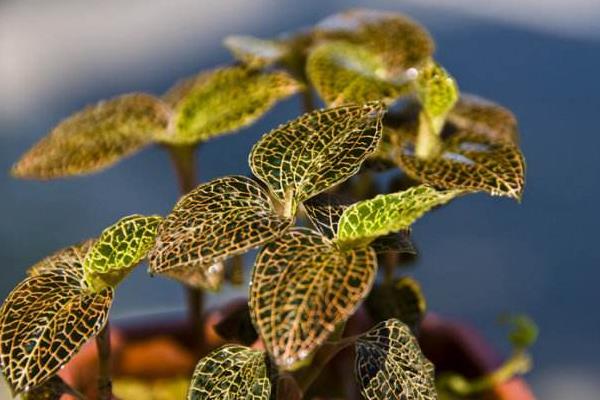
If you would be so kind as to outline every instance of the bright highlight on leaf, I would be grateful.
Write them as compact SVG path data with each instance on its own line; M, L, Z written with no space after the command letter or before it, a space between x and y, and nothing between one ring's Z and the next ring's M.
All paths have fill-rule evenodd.
M443 140L441 154L433 159L424 160L416 157L414 150L414 137L409 135L403 136L395 154L395 159L399 166L411 177L422 182L438 187L448 189L462 189L476 191L484 191L494 195L507 196L520 200L524 186L525 163L518 146L509 141L501 140L492 140L487 136L467 130L458 130Z
M191 144L203 141L216 136L235 131L252 123L264 114L277 102L297 92L303 86L285 72L262 72L243 67L233 66L205 72L174 87L164 98L174 107L174 132L161 139L165 142L179 144Z
M159 216L132 215L121 219L116 223L105 229L86 255L83 264L86 281L94 291L99 291L108 286L115 287L138 263L144 259L153 245L158 227L163 218Z
M359 338L356 343L356 353L355 374L364 398L369 400L392 399L408 399L431 400L437 399L434 378L434 365L428 361L422 353L416 339L412 334L408 326L397 320L391 319L380 323L364 335Z
M93 294L86 286L83 274L83 259L80 252L72 247L65 249L65 254L58 253L43 261L44 268L34 270L32 276L28 277L11 292L0 310L0 365L5 378L14 391L18 393L46 382L74 355L87 340L96 335L106 323L114 292L110 287Z
M438 191L430 187L421 185L402 192L379 195L372 199L362 201L349 206L342 215L338 227L337 243L346 248L358 245L367 245L378 237L394 232L409 228L412 223L432 208L445 203L457 196L460 192L455 190L449 191Z
M232 35L227 37L224 41L225 47L229 49L235 58L251 68L262 68L270 65L280 60L286 55L287 51L286 46L275 40L267 40L249 36Z
M271 385L267 363L265 355L262 351L253 350L247 347L236 345L226 345L214 351L199 361L193 376L187 399L191 400L269 400L271 392Z
M276 240L267 244L259 254L255 264L250 295L250 305L254 323L267 349L277 364L285 369L292 370L301 366L303 361L312 354L315 349L323 343L335 329L336 325L346 320L356 309L371 287L376 274L376 257L374 251L367 247L358 248L342 252L321 234L304 228L298 228L290 230Z
M391 282L384 282L378 285L375 285L366 300L366 304L370 314L376 321L382 321L390 319L398 319L410 327L413 332L416 332L420 323L426 312L426 301L419 284L416 280L408 277L403 277Z
M122 158L135 152L154 141L160 135L165 135L171 114L170 108L163 102L149 95L141 94L127 94L86 108L63 121L47 136L42 139L27 152L13 167L12 174L19 178L42 179L50 179L96 172L112 165Z
M312 112L304 115L273 130L262 137L253 147L249 159L250 166L254 174L267 184L279 200L286 205L287 215L292 215L295 211L297 204L349 178L359 170L361 164L375 149L381 137L381 121L384 111L383 105L378 102L358 106L353 105Z
M181 280L186 284L213 290L219 287L223 274L222 261L231 256L245 252L277 237L291 224L291 219L279 216L275 211L268 195L262 187L252 179L241 176L230 176L217 179L199 186L181 199L159 227L154 247L149 254L150 273L164 275Z
M431 62L419 71L415 83L417 95L423 107L423 112L426 117L425 121L429 126L431 133L435 135L439 135L445 122L447 114L451 110L458 99L459 94L458 87L454 79L440 66L434 62Z

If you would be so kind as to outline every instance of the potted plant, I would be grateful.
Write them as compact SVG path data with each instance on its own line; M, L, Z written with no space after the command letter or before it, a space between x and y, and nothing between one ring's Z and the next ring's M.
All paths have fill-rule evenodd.
M107 167L147 146L158 145L170 153L183 195L168 216L126 215L94 238L61 250L34 265L5 300L0 311L0 367L13 392L28 398L59 398L64 394L80 398L143 398L234 399L367 398L448 399L490 396L514 376L528 371L530 363L526 350L536 337L535 327L526 317L512 318L514 353L504 364L474 363L476 337L450 323L425 315L425 300L417 282L398 269L417 254L410 238L410 226L424 214L469 193L481 191L520 200L524 184L524 160L519 148L516 120L509 110L488 101L459 93L455 79L433 59L433 40L421 26L403 15L366 10L351 10L328 18L307 30L273 39L233 36L224 41L237 61L179 82L162 97L134 92L93 105L64 120L16 163L12 171L15 177L45 180L92 173ZM189 323L142 330L123 329L110 334L109 313L117 285L145 259L150 274L180 280L189 294ZM266 133L253 147L248 159L253 176L228 176L197 184L195 158L198 144L253 123L277 102L296 93L303 97L304 114ZM159 398L157 386L147 394L129 395L131 387L120 383L113 394L112 369L123 375L135 353L139 365L159 365L167 375L188 374L183 385L179 379ZM245 271L250 276L247 299L204 311L202 297L229 282L241 282ZM166 332L176 341L157 341L135 348L136 339L155 337ZM376 175L382 170L398 171L398 178L386 183ZM244 266L243 253L260 248L253 265ZM494 398L533 398L527 392L521 396L502 394ZM325 106L316 110L315 93ZM86 385L74 378L83 374Z

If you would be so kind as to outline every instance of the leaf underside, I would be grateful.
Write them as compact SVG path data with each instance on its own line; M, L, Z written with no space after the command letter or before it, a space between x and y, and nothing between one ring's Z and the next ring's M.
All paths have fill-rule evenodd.
M382 321L390 319L398 319L410 327L413 332L416 332L420 323L426 312L426 302L418 282L411 278L407 277L403 277L391 282L384 282L374 286L366 301L366 305L372 317L377 321Z
M15 392L20 392L43 383L55 374L80 348L89 339L97 334L106 323L113 296L113 290L108 288L97 293L90 292L84 285L81 253L67 247L65 256L56 255L49 257L54 259L52 267L45 270L37 269L11 292L0 310L0 359L4 376ZM73 256L69 260L68 253Z
M159 136L165 134L171 114L170 108L160 100L152 96L143 94L127 94L86 108L63 121L48 135L35 144L13 167L12 174L18 178L50 179L96 172L112 165L122 158L135 152L154 141Z
M235 131L252 123L264 114L277 102L297 92L303 86L288 74L280 71L262 72L239 66L232 66L217 69L199 74L176 85L164 96L165 101L174 107L174 134L164 137L162 141L179 144L192 144L217 136Z
M525 163L518 146L507 140L492 140L486 135L466 130L457 130L443 140L443 149L441 155L432 159L424 160L417 157L414 152L414 135L403 135L394 153L395 162L412 178L437 187L447 189L462 189L476 191L484 191L493 195L506 196L520 200L525 182Z
M275 213L273 206L268 195L262 187L252 179L241 176L231 176L217 179L201 185L180 200L158 228L155 244L149 255L150 273L169 276L191 285L214 290L218 288L223 274L222 261L231 256L243 253L273 239L282 233L291 223L291 219L282 217Z
M270 40L262 39L250 36L236 35L230 35L224 40L224 44L230 51L236 59L251 68L262 68L270 65L278 61L285 56L287 50L285 45L275 40Z
M162 220L160 216L131 215L122 219L104 230L86 256L83 265L87 282L101 281L100 286L115 286L134 267L145 258L148 252L153 245L157 229Z
M398 193L384 194L354 204L345 209L338 226L337 242L344 246L352 246L357 244L368 244L377 238L402 230L408 229L412 223L423 215L433 207L444 204L459 194L459 191L439 191L426 185L420 185Z
M416 339L412 334L408 326L398 320L392 319L380 323L359 338L356 342L355 374L364 398L369 400L392 399L409 399L430 400L437 399L434 378L434 365L428 361L422 353Z
M187 398L189 400L268 400L270 396L271 386L265 355L262 351L253 350L247 347L236 345L226 345L214 351L200 360L194 372Z
M304 115L267 133L253 146L249 159L250 166L254 174L269 186L275 196L283 203L293 200L297 204L347 179L358 172L361 164L376 148L381 136L381 120L385 109L381 103L376 102L363 105L353 105L312 112Z
M255 264L250 294L250 306L254 323L267 349L277 364L285 369L297 369L310 354L328 338L338 324L346 320L356 309L371 287L376 274L376 256L372 249L365 247L342 252L332 245L330 241L319 233L303 228L296 228L289 231L275 241L269 243L260 251Z

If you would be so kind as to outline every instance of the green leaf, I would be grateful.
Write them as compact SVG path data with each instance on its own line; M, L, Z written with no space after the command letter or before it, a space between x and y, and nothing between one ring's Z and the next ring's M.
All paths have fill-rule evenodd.
M210 138L235 131L251 124L264 114L277 102L297 92L303 86L285 72L262 72L239 66L232 66L204 72L175 86L164 98L174 107L173 132L160 139L164 142L178 144L191 144L204 141Z
M225 38L224 43L225 47L229 49L235 58L251 68L262 68L273 64L280 60L286 55L287 51L286 46L278 41L274 40L266 40L250 36L232 35Z
M457 101L459 94L458 87L454 79L450 76L446 70L434 62L430 62L424 67L418 71L417 78L415 82L417 96L421 102L424 113L431 132L436 135L440 134L448 113Z
M55 254L52 258L54 265L46 270L37 269L11 292L0 309L0 366L7 381L16 394L44 383L75 355L82 345L97 334L105 326L113 297L113 290L108 288L96 293L90 291L84 280L81 254L68 247L63 255ZM64 269L57 266L63 265Z
M514 315L509 317L508 317L506 322L510 325L509 339L511 343L516 349L520 349L522 350L532 346L536 341L539 334L539 329L533 320L526 315Z
M93 290L98 291L108 286L114 287L140 262L144 259L154 243L155 236L162 217L155 216L131 215L120 220L104 230L87 254L83 264L84 272L86 281Z
M368 246L344 252L339 250L333 243L319 233L303 228L296 228L288 231L278 239L267 244L258 255L254 269L250 294L250 306L254 323L267 349L277 364L285 369L291 370L299 368L303 363L330 335L337 325L351 316L370 289L376 274L376 255Z
M398 81L388 76L385 64L377 54L373 53L363 46L344 42L327 42L312 50L307 60L307 74L312 84L328 106L332 107L352 103L360 104L375 100L381 100L389 103L393 100L409 90L410 86L406 80Z
M27 276L35 276L47 272L57 271L57 273L74 268L79 269L83 264L86 254L96 241L95 239L90 239L81 243L61 249L51 255L46 257L30 267L27 271Z
M373 198L356 203L348 207L342 215L338 227L337 243L346 248L358 245L367 245L378 237L394 232L409 228L411 224L432 208L445 203L457 196L460 192L455 190L449 191L438 191L430 187L422 185L401 192L379 195Z
M503 107L488 100L475 96L462 94L460 98L448 115L447 120L453 124L461 130L470 131L481 134L495 141L502 140L511 142L517 145L519 141L519 136L517 126L517 121L514 115L511 111Z
M421 159L415 156L414 145L415 139L413 135L401 135L394 153L394 158L397 164L412 178L427 184L446 189L462 189L474 191L484 191L494 195L507 196L520 200L524 186L525 163L518 146L509 141L501 140L494 140L485 135L471 131L458 129L443 139L441 155L431 159Z
M403 277L391 282L384 282L374 287L367 298L366 303L367 308L371 316L377 321L381 321L391 319L398 319L410 327L413 332L417 331L418 327L426 312L426 301L419 284L416 280L408 277Z
M231 176L217 179L199 186L181 199L159 227L154 247L149 254L150 273L164 275L180 280L189 285L214 290L220 286L223 274L222 261L233 255L240 254L271 240L280 235L291 223L291 219L279 216L274 210L274 206L265 190L254 180L241 176Z
M302 116L275 129L263 136L253 147L249 159L250 166L254 174L267 184L277 198L286 205L290 216L295 212L297 204L349 178L359 170L361 164L377 146L381 136L381 120L385 109L381 103L375 102L360 106L356 105L346 106L313 112Z
M380 323L356 341L356 351L355 374L364 398L369 400L390 399L408 399L431 400L437 399L434 377L434 365L423 356L416 339L412 334L408 326L397 320L391 319Z
M271 383L269 377L269 372L265 355L262 351L253 350L247 347L236 345L225 345L200 360L194 372L187 398L189 400L268 400L271 393Z
M121 159L152 143L156 137L165 133L172 113L166 104L152 96L138 93L125 95L90 106L63 121L47 136L34 145L13 167L11 171L14 177L33 179L50 179L95 172L111 166Z

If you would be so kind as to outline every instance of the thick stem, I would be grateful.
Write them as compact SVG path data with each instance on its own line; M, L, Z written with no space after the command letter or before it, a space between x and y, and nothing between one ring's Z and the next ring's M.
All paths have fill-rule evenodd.
M196 149L197 145L194 144L190 145L166 145L168 151L179 182L180 194L184 195L188 193L196 187ZM190 287L186 287L186 294L188 307L189 319L191 326L191 333L196 349L200 350L203 340L202 318L204 298L204 292L200 289Z
M315 109L315 105L313 93L310 87L308 87L303 91L302 92L302 108L304 113L307 113L312 111Z
M98 391L98 400L110 400L112 396L111 361L110 356L111 352L110 331L109 321L95 338L97 348L99 364Z
M429 160L438 156L441 152L442 148L441 137L434 129L429 118L422 111L419 116L419 124L417 137L415 147L415 153L416 157L425 160Z

